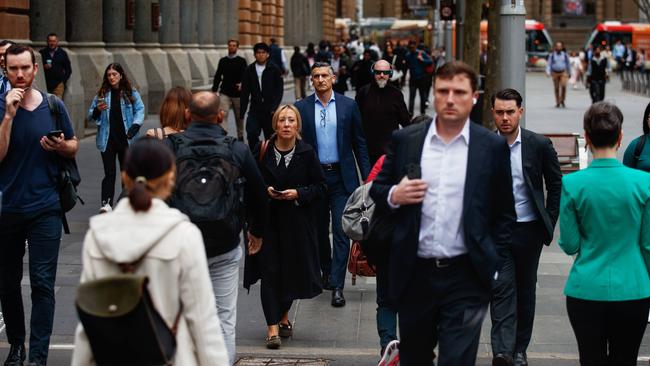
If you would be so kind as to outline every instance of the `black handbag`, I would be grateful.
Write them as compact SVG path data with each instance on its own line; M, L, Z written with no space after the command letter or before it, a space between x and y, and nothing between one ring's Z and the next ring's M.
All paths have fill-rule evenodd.
M126 264L119 264L122 274L107 277L83 283L78 287L75 302L79 318L89 341L95 362L99 366L115 366L119 365L136 366L171 365L176 351L176 332L182 312L182 304L170 329L155 307L147 287L149 277L133 274L148 253L157 244L153 244L137 261Z
M70 233L67 220L65 213L71 210L76 204L78 200L82 204L86 204L77 193L77 188L81 181L79 170L75 159L63 157L57 154L56 159L56 163L58 167L57 186L61 208L62 223L66 234ZM64 112L60 109L57 97L51 94L47 94L48 107L55 121L55 130L63 130L61 117Z

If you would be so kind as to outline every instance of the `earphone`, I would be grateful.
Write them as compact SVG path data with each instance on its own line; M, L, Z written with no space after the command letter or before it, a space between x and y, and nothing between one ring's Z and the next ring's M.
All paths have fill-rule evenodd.
M376 61L372 63L370 69L372 74L373 72L374 74L374 68L375 64L380 60ZM390 70L389 77L392 77L393 73L393 66L389 64L390 66Z
M474 105L477 104L477 98L473 98L472 101L473 99L473 103Z

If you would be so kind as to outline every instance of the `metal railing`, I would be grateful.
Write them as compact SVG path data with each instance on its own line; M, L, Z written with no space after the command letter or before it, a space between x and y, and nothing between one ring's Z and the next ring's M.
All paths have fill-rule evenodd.
M634 70L624 70L616 71L616 73L620 75L623 90L644 95L650 96L650 74L649 70L644 70L636 69Z

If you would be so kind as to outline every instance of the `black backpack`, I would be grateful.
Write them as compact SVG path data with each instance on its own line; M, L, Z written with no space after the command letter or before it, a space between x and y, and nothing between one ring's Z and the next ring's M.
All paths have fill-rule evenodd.
M175 149L177 172L175 190L171 197L170 204L188 216L193 223L207 223L225 237L231 237L239 234L243 225L243 195L244 179L241 174L241 167L234 160L232 149L236 139L230 136L216 139L201 139L193 140L181 133L168 136Z

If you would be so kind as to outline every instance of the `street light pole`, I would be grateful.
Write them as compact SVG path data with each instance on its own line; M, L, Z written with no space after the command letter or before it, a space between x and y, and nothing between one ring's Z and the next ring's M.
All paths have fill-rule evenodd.
M500 49L500 69L501 80L500 84L502 88L512 88L518 91L522 96L525 104L525 67L526 62L525 39L526 35L525 28L525 20L526 12L524 0L502 0L500 11L500 41L502 46ZM525 114L520 121L521 126L525 128Z
M456 55L455 60L464 60L463 50L464 34L464 29L465 7L465 0L456 0L455 18L456 20Z
M453 51L452 38L452 22L451 20L447 20L446 22L445 20L445 40L444 44L445 48L445 61L448 62L453 60L453 56L452 51Z

